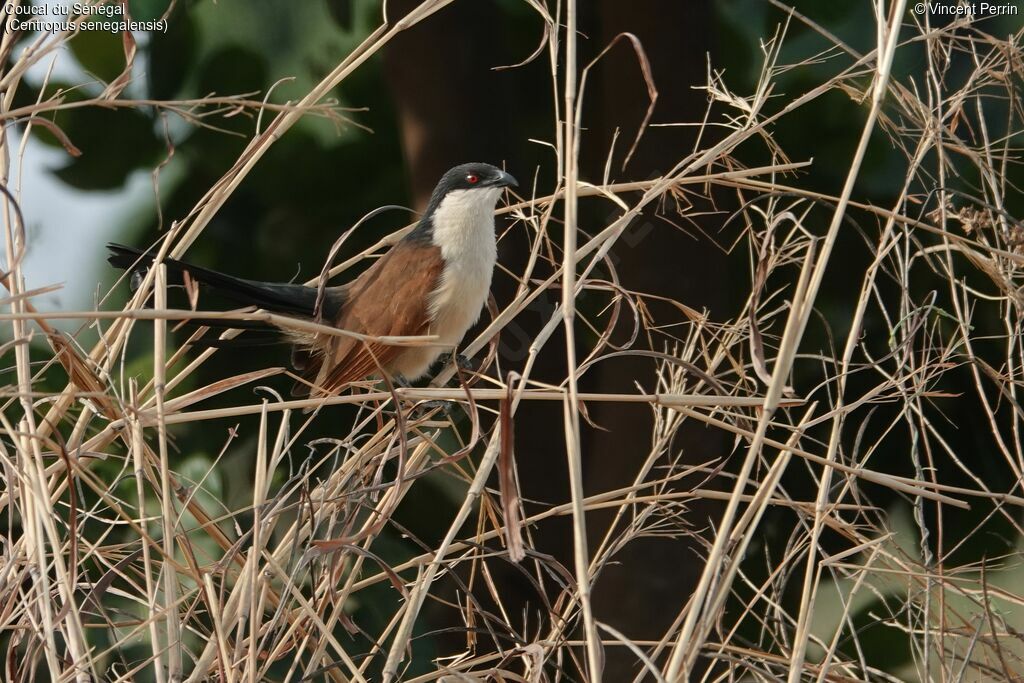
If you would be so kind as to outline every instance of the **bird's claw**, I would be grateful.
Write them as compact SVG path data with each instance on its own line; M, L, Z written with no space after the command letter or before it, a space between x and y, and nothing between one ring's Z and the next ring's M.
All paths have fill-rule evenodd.
M440 409L444 417L448 417L451 413L456 405L456 401L442 400L428 400L417 404L410 413L410 417L414 419L418 419L434 409Z

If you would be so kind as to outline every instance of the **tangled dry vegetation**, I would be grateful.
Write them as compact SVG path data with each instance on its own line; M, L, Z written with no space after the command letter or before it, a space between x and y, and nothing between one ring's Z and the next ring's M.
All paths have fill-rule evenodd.
M225 680L600 681L603 650L626 647L635 657L638 681L678 681L699 670L711 680L1017 680L1024 674L1021 504L1024 349L1020 348L1022 228L1005 207L1021 129L1022 35L995 38L968 17L937 28L899 2L876 1L877 48L863 55L794 13L762 47L763 73L754 93L736 93L712 64L708 68L706 135L667 172L649 181L596 185L577 182L576 148L586 116L586 69L552 69L559 100L550 142L561 179L556 188L536 188L503 209L533 245L516 293L463 352L484 359L479 374L444 372L427 388L375 390L311 402L237 390L237 407L207 411L202 401L282 372L274 367L182 393L179 386L220 351L167 347L168 327L193 312L168 309L162 269L151 270L124 309L38 314L19 266L27 240L11 166L29 129L63 106L59 93L25 111L4 111L4 158L8 342L2 348L11 379L0 414L3 536L0 563L0 627L7 680ZM749 295L742 310L696 312L679 301L680 320L653 320L642 296L617 279L609 254L643 208L674 214L711 195L735 199L729 248L737 277L748 272ZM404 20L381 26L299 103L272 106L246 98L157 103L120 100L124 82L110 83L92 103L165 107L200 125L228 112L261 118L247 151L187 216L178 217L158 246L161 256L181 257L270 146L304 115L342 116L324 97L394 36L448 3L428 0ZM696 546L704 564L699 582L660 641L638 641L599 620L588 596L622 547L650 533ZM644 402L656 417L649 454L631 482L587 498L582 494L581 408L599 401ZM828 160L849 170L837 197L801 188L817 161L788 158L772 139L775 127L814 100L838 89L861 114L863 129L853 158ZM560 401L572 488L565 505L527 516L515 494L513 427L523 401ZM227 416L259 434L251 453L257 471L250 505L231 510L206 488L218 471L182 471L168 446L176 428ZM463 499L442 540L401 564L388 566L375 545L386 531L398 533L391 513L430 470L460 482ZM632 318L637 328L629 351L656 353L662 368L633 394L579 394L577 377L588 364L617 352L603 331ZM406 668L417 619L428 600L455 612L465 626L463 650L438 653L431 673L410 679ZM883 137L905 156L905 177L891 207L858 202L858 180L870 137ZM520 367L506 368L495 352L497 338L538 295L557 291L562 301ZM575 3L528 2L548 28L544 46L554 66L575 62ZM495 563L511 563L531 579L542 611L526 618L506 612L489 576ZM532 549L529 531L557 516L572 517L574 565L566 568ZM866 603L871 618L912 643L912 665L885 671L877 648L860 640ZM50 36L16 48L4 34L4 91L73 35ZM326 403L362 406L352 430L307 452L304 434ZM690 463L675 436L689 422L725 433L732 448L710 462ZM950 559L958 547L984 534L992 519L1011 527L1010 551L975 566ZM778 61L791 23L804 22L833 42L833 48L795 65ZM986 414L989 431L974 435L977 452L957 452L949 444L955 398ZM854 282L830 280L838 235L854 230L867 265ZM367 633L349 614L379 583L393 587L382 631ZM125 342L146 325L154 331L150 381L125 372ZM567 354L572 372L556 387L534 382L530 372L540 354ZM785 552L775 555L756 544L766 513L786 509ZM581 202L602 202L617 209L607 224L548 232L557 222L574 227ZM812 66L832 74L804 92L776 92L779 75ZM102 336L92 349L49 326L50 318L80 319ZM964 537L943 537L941 519L968 509L985 511ZM710 526L686 519L688 501L721 500ZM64 367L68 385L56 394L38 391L38 379L55 363ZM793 497L783 479L793 469L812 479L816 497ZM589 321L574 305L584 290L609 308ZM587 510L614 509L613 525L587 533ZM923 58L911 71L893 73L894 54L915 49ZM417 402L444 398L459 403L454 413L410 409ZM749 149L768 150L774 163L754 168L742 163ZM333 268L332 276L386 247L393 237ZM871 499L895 491L904 506L879 508ZM210 448L217 453L225 434L209 429ZM568 345L547 343L561 327ZM645 75L642 45L630 44ZM834 306L815 313L825 292ZM457 603L441 594L454 581ZM221 315L269 319L259 312ZM545 261L554 275L534 275Z

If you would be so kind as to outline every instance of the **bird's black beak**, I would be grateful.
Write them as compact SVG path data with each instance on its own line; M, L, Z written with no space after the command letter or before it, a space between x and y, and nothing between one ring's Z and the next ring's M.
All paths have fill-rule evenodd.
M510 174L502 170L496 179L493 184L496 187L518 187L518 181Z

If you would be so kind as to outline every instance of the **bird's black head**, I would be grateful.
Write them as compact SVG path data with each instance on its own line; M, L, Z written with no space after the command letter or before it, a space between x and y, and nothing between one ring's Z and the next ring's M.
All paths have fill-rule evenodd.
M456 190L471 190L489 188L518 187L518 183L514 177L500 169L489 164L475 162L455 166L444 174L433 191L427 211L427 216L436 208L447 194Z
M426 211L418 226L408 237L414 240L430 240L433 218L446 198L458 199L464 204L476 204L481 208L492 211L503 187L518 187L516 179L504 171L490 164L474 162L455 166L444 174L433 191Z

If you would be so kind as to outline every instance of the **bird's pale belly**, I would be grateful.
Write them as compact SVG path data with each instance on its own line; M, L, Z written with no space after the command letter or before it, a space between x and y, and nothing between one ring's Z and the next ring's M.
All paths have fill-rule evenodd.
M399 373L409 380L415 379L426 373L439 356L450 352L456 347L470 327L478 320L489 291L493 262L489 265L483 262L478 268L462 269L449 267L445 278L432 296L431 307L434 319L427 334L437 335L437 340L426 346L410 348L399 355L389 370L393 373Z

